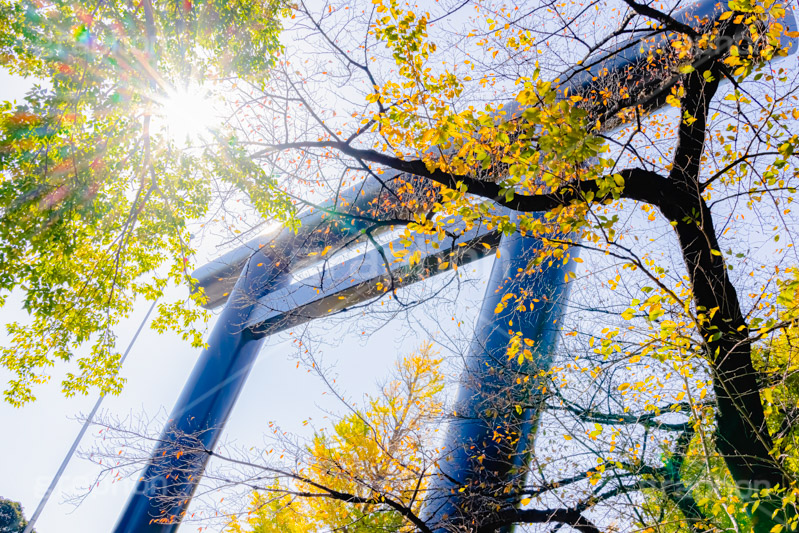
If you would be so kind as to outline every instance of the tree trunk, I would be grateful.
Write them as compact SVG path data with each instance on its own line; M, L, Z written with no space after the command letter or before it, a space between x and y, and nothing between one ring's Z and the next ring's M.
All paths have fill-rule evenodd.
M700 330L711 366L716 405L716 444L742 497L750 502L760 489L786 486L788 480L770 453L773 443L767 428L752 358L748 327L741 310L737 293L728 276L726 264L720 251L711 213L701 194L699 171L704 144L709 103L718 88L718 81L707 82L698 71L687 77L677 146L670 179L674 201L660 206L661 212L674 224L691 284ZM753 516L754 531L767 533L779 519L770 517L779 506L779 497L763 500ZM712 67L711 71L717 81L721 73Z

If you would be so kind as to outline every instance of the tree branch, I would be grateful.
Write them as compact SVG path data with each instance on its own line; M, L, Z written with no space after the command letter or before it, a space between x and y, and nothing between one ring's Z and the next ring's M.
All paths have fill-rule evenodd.
M438 169L430 170L422 159L407 160L385 154L374 150L357 148L340 141L299 141L297 142L269 145L250 156L255 159L263 157L275 151L290 150L332 149L352 158L378 164L408 174L427 178L444 186L455 189L462 183L470 194L482 197L519 212L536 212L549 210L576 202L584 201L585 194L591 192L594 196L594 201L599 202L612 198L611 192L600 195L601 185L595 180L572 182L551 193L532 195L515 194L510 201L500 192L504 189L498 183L481 180L471 176L444 172ZM645 169L633 168L618 172L624 178L625 186L619 197L641 201L660 207L679 201L675 190L667 179L656 173Z
M675 19L669 15L663 12L653 8L651 6L639 3L634 0L623 0L630 8L640 15L648 17L662 23L667 29L688 35L692 37L699 37L700 35L695 29L690 26Z
M529 509L515 509L502 512L501 517L481 528L481 531L493 531L503 526L519 523L548 523L557 522L568 525L577 530L584 533L601 533L601 530L584 516L580 510L563 508L565 509L549 509L545 510Z

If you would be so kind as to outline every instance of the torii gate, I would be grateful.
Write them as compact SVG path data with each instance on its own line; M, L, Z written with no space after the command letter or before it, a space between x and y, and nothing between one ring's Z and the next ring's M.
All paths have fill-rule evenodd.
M376 221L397 219L408 214L412 195L419 211L429 207L420 191L431 187L424 180L387 171L382 182L370 178L304 217L298 234L280 230L264 235L198 269L193 275L208 297L208 309L226 304L176 405L153 454L115 528L116 533L174 532L178 528L210 455L206 453L175 454L186 435L192 435L208 450L213 450L266 337L377 297L392 283L396 289L438 274L441 261L462 265L496 253L470 349L457 402L460 417L450 422L445 438L446 459L440 462L440 475L433 478L422 519L436 532L443 531L444 520L469 520L469 500L459 489L476 482L488 487L504 487L517 483L532 438L537 412L530 408L521 413L503 412L492 423L477 415L493 404L495 394L504 384L499 376L508 343L507 331L510 327L535 340L534 367L547 369L559 338L559 325L570 287L563 281L570 267L557 262L533 276L520 277L515 274L526 269L530 257L543 246L537 239L516 234L508 237L479 226L463 233L459 244L446 250L415 242L409 250L421 252L422 261L412 266L407 260L391 266L391 280L380 250L374 249L294 281L293 274L319 263L320 254L308 255L355 239ZM647 51L639 51L641 40L633 37L587 67L575 68L560 77L561 87L585 96L604 88L624 89L648 111L662 107L669 89L680 79L666 68L647 65ZM713 20L724 10L718 0L704 0L672 15L676 19L698 28L703 20ZM521 289L536 295L542 305L518 315L510 306L496 315L494 311L503 296ZM503 445L491 439L496 424L519 428L516 446ZM794 16L789 10L782 25L795 31ZM784 38L792 53L797 49L797 40ZM667 49L667 38L647 45ZM609 116L602 129L607 131L617 126ZM596 102L591 110L601 114L607 110ZM507 109L509 118L519 112L512 106Z

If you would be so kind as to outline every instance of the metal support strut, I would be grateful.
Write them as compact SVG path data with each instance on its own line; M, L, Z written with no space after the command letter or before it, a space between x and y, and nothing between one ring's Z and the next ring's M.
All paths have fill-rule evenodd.
M501 238L467 356L453 416L444 439L444 454L439 464L439 473L430 484L423 519L436 532L449 531L443 527L471 526L475 517L490 517L488 510L515 507L516 488L524 483L530 445L541 399L539 372L548 370L557 344L560 326L570 286L564 279L574 263L544 262L543 267L530 267L543 246L539 239L517 234ZM509 360L508 349L513 336L522 337L521 345L532 353L519 364L516 356ZM522 339L533 340L533 345L529 347Z

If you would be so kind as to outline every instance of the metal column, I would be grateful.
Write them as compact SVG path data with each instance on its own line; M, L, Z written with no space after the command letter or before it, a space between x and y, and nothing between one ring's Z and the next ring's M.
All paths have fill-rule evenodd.
M515 505L515 487L524 483L529 451L541 396L538 372L548 370L557 344L559 329L570 286L564 279L574 263L545 263L541 270L530 272L529 263L542 248L541 240L517 234L501 238L467 357L454 413L444 440L445 454L439 465L439 473L430 484L423 518L435 532L452 531L454 527L472 531L494 515L492 509L504 509ZM519 364L516 357L509 359L507 352L512 336L517 333L535 341L531 349L533 357ZM499 313L495 310L500 303L508 304ZM523 304L526 310L517 309L518 304Z
M263 293L282 281L286 274L275 268L254 268L258 264L272 265L262 253L256 252L244 269L231 295L208 340L208 348L203 351L172 412L168 423L152 455L153 459L142 474L114 531L120 533L172 532L177 529L208 461L209 454L200 452L192 453L185 450L213 449L255 361L265 336L254 333L246 324L257 303L254 296Z

